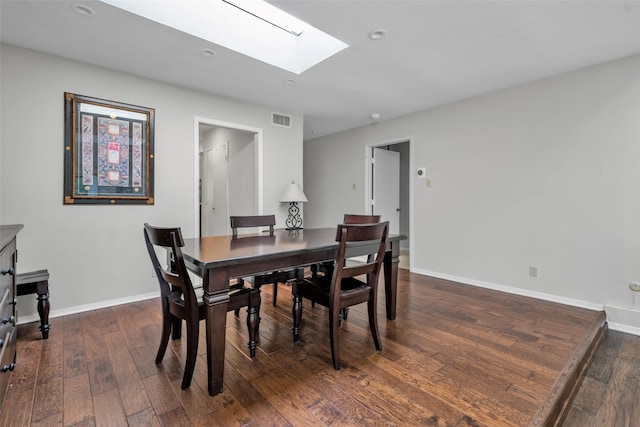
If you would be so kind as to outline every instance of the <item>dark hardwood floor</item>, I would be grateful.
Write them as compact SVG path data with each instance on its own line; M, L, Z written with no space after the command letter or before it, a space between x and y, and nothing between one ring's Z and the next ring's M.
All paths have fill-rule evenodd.
M400 270L397 320L388 322L384 317L384 293L379 300L379 318L383 350L376 353L369 333L365 306L354 307L341 328L341 371L332 368L328 334L327 309L305 303L300 343L292 343L290 288L280 284L277 308L270 304L271 288L263 289L259 347L255 360L248 357L245 313L238 319L228 314L224 393L211 398L207 393L204 337L201 331L200 354L190 390L180 390L185 348L183 341L172 342L161 366L153 363L160 333L159 300L155 299L51 319L50 338L44 342L35 322L19 326L18 361L0 417L0 426L213 426L289 426L412 425L439 426L509 426L550 425L565 399L605 331L601 313L430 278ZM609 331L565 419L565 426L638 426L640 338Z
M620 427L640 427L640 336L631 335L609 330L586 375L569 411L563 427L591 427L595 426Z

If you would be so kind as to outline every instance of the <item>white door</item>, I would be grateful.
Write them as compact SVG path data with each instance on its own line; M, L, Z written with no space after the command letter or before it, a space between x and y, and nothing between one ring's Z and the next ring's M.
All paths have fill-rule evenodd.
M227 145L217 145L206 151L204 170L202 185L202 217L203 221L202 236L226 235L228 227L228 196L227 192L228 172L228 166Z
M373 148L373 189L372 214L381 215L381 221L389 221L389 233L399 234L400 212L400 153L378 148Z

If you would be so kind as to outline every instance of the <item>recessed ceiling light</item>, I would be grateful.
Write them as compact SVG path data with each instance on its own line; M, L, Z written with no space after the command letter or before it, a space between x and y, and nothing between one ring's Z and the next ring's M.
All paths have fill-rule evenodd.
M83 4L74 4L72 7L74 11L84 16L91 16L95 14L95 11L90 7Z
M375 30L370 32L369 34L369 38L373 40L378 40L384 38L386 35L386 31L381 29L377 30Z
M216 53L215 51L211 49L206 48L201 50L202 55L205 56L210 57L215 55Z
M286 78L285 83L289 84L293 84L297 81L295 79L291 78L288 79L287 80Z
M377 113L374 113L370 114L369 118L374 121L375 121L379 120L381 116L379 116L381 115Z

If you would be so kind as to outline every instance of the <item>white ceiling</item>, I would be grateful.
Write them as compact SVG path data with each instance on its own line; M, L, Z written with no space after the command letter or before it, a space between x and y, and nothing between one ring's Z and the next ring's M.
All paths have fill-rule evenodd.
M304 113L304 138L308 139L372 123L369 114L376 113L384 120L488 92L615 59L640 53L640 1L518 1L448 0L444 1L270 0L273 4L347 43L350 47L299 75L287 72L94 0L62 1L0 1L1 42L57 55L201 91L272 107L279 113ZM81 16L71 6L79 3L92 7L94 16ZM380 40L370 40L367 34L376 29L386 30L386 37ZM200 53L205 47L217 53L209 58Z

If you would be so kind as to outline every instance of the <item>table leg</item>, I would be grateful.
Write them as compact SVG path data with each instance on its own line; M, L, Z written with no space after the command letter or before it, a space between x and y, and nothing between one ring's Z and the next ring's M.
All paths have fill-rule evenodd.
M204 301L206 305L206 338L207 354L208 388L209 394L213 396L222 392L223 386L224 363L225 351L225 339L227 307L229 299L229 277L222 271L218 271L214 270L206 270L203 276L204 294Z
M390 242L390 250L385 252L384 265L385 291L385 298L387 319L392 320L396 319L396 305L397 283L399 259L399 242Z

